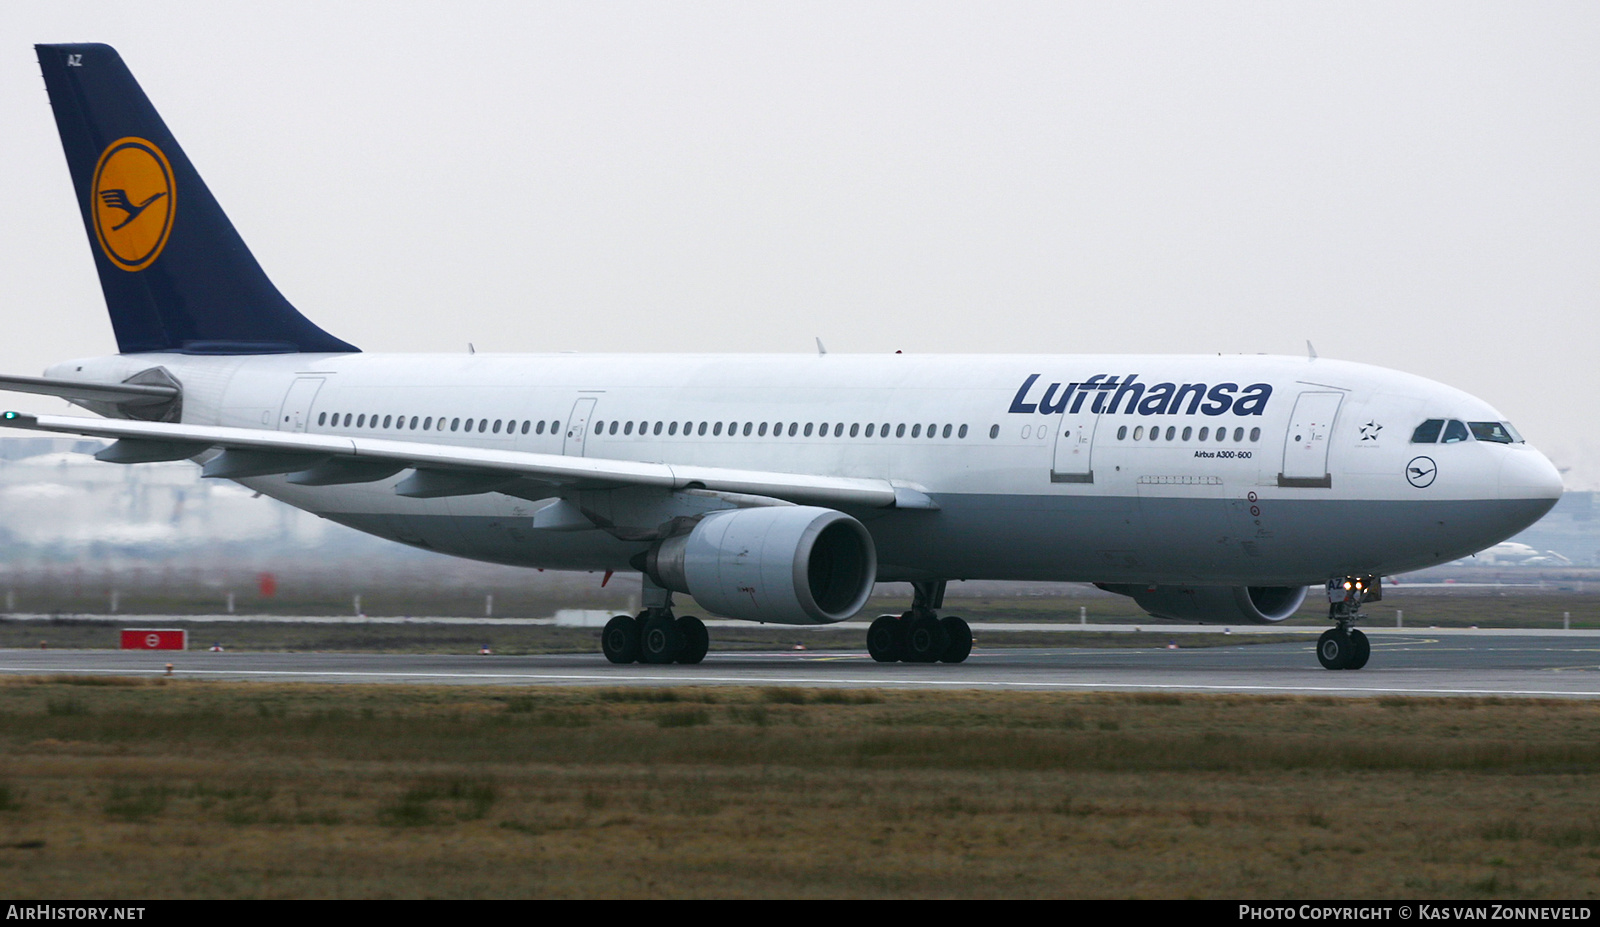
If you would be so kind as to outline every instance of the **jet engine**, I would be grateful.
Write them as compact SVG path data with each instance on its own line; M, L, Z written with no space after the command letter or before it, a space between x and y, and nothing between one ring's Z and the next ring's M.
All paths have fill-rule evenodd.
M652 580L662 587L691 595L710 612L734 618L784 624L827 624L849 619L863 608L875 582L877 562L873 540L861 522L836 510L805 506L770 506L713 512L701 519L690 533L661 541L645 555L643 567Z
M1269 624L1279 622L1293 615L1306 598L1308 587L1151 586L1132 584L1098 584L1100 589L1132 597L1139 606L1155 617L1211 624Z

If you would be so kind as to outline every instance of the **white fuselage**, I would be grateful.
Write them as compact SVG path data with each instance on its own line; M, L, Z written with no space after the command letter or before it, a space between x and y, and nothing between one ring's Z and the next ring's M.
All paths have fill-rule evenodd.
M232 357L134 353L52 367L48 376L111 382L160 366L183 385L182 423L392 439L464 447L887 480L934 500L936 510L854 509L878 546L880 580L1017 579L1142 583L1305 585L1347 573L1395 573L1449 561L1496 543L1540 517L1562 492L1559 476L1545 457L1524 443L1412 443L1413 430L1426 419L1498 423L1501 414L1474 396L1415 376L1344 361L1269 356L462 355L302 354ZM493 493L423 500L395 495L400 475L367 484L311 487L263 476L240 482L298 507L385 537L461 556L547 568L624 570L644 546L599 529L537 528L534 515L545 503Z

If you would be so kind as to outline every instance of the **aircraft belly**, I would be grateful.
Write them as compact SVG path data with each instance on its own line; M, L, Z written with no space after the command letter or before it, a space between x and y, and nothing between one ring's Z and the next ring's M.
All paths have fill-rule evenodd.
M1356 500L1279 498L1257 507L1258 517L1223 499L1120 496L940 495L938 512L881 510L859 513L878 547L881 582L930 578L1100 582L1201 583L1219 585L1293 585L1318 583L1334 572L1369 571L1393 575L1462 557L1515 533L1549 508L1549 500L1419 501L1374 505ZM533 530L527 510L538 505L492 505L482 496L473 513L379 511L323 513L326 517L362 531L447 554L498 563L568 570L629 570L629 560L648 546L642 542L623 542L600 530Z

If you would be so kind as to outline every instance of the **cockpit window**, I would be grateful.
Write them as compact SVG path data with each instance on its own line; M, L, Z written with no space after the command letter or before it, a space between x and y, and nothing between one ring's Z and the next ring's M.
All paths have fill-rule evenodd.
M1469 433L1465 424L1458 420L1449 420L1445 428L1442 443L1449 444L1469 440Z
M1516 438L1506 423L1496 422L1470 422L1469 426L1474 437L1480 441L1507 444L1516 443Z
M1420 443L1431 444L1437 442L1441 431L1444 425L1444 420L1431 419L1424 422L1416 428L1411 439L1411 443Z

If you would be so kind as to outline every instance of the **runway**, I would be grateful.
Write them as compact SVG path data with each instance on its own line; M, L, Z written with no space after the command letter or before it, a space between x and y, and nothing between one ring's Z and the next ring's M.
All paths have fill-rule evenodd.
M1100 649L1064 647L977 650L961 665L876 664L862 651L713 652L698 666L611 666L599 654L512 656L322 653L0 650L0 674L160 675L170 662L174 678L268 682L605 686L711 685L1060 691L1156 691L1345 696L1405 695L1600 698L1600 637L1580 632L1469 632L1372 630L1372 660L1363 671L1323 671L1309 641L1201 648Z

